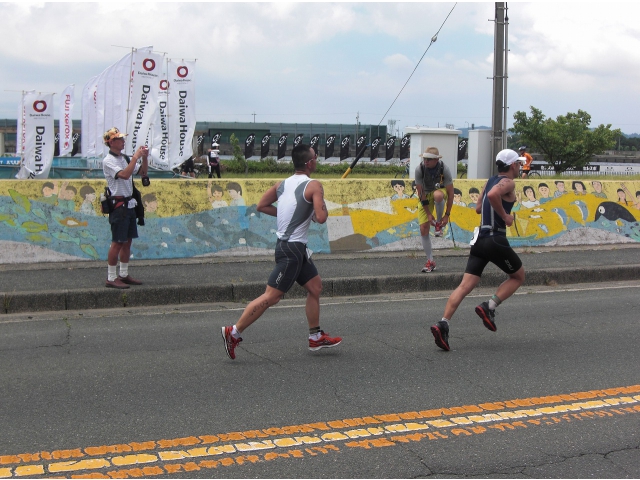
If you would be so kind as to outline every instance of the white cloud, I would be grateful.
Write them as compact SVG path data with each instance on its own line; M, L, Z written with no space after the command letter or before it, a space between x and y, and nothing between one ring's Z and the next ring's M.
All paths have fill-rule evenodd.
M263 111L282 121L304 120L314 114L320 121L335 122L354 116L356 111L370 112L376 123L392 102L447 16L451 15L391 111L399 118L425 115L460 118L477 124L490 122L493 31L494 2L459 2L451 12L454 3L407 2L341 3L281 2L276 3L210 2L182 3L170 2L134 3L0 3L0 17L9 20L3 23L3 36L14 41L0 44L0 82L5 90L34 89L59 92L70 82L78 87L126 54L127 48L150 45L174 58L197 59L196 82L199 120L252 120L251 116L226 119L225 114ZM640 85L640 7L635 3L616 4L509 2L509 102L514 110L536 105L551 116L584 108L602 123L635 123ZM16 93L0 92L0 118L14 118L17 105Z
M398 53L391 55L384 58L383 63L390 68L397 68L410 71L412 67L415 67L415 63L408 59L405 55Z

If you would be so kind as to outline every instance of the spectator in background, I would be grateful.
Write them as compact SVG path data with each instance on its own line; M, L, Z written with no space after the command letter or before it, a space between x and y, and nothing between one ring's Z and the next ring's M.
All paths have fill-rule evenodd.
M527 147L528 146L524 145L519 148L519 152L520 156L525 158L525 162L522 167L521 178L528 178L531 169L531 165L533 160L532 156L526 152Z
M111 228L111 244L107 255L108 263L108 276L105 287L121 289L128 289L130 285L141 285L142 282L130 276L128 271L132 240L138 237L136 221L136 211L137 201L134 197L133 175L139 174L143 177L147 175L148 167L148 148L144 145L139 147L133 155L131 159L122 152L125 146L124 134L114 127L104 133L103 138L105 145L109 148L109 152L103 161L103 170L111 195L110 199L111 207L109 215L109 221ZM120 264L119 275L117 271L118 260Z
M181 171L181 175L189 176L193 178L195 178L195 169L194 158L195 157L191 156L182 164Z
M213 178L213 174L215 171L217 178L221 178L221 172L219 154L219 146L216 142L212 143L212 148L208 150L208 167L209 173L208 178Z

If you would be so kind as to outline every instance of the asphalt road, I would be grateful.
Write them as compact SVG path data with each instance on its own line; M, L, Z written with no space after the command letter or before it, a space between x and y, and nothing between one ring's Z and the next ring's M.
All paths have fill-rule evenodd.
M491 293L485 288L463 302L451 324L450 353L436 348L428 327L440 317L449 291L331 299L323 301L321 326L330 334L343 336L342 346L314 353L307 351L304 309L300 300L284 300L246 331L235 362L225 357L219 327L235 322L242 307L235 303L129 309L3 315L0 319L0 478L61 476L207 478L407 478L411 477L602 478L640 478L640 349L638 345L639 281L526 288L499 307L495 334L485 329L472 308Z

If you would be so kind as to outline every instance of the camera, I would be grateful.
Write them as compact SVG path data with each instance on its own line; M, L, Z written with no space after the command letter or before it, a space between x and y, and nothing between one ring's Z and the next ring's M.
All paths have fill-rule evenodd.
M141 177L142 184L145 188L146 187L150 185L150 178L146 175L145 175Z

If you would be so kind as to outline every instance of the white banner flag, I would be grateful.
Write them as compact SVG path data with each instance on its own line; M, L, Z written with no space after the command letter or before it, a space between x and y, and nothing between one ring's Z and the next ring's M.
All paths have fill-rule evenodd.
M88 81L83 88L81 102L82 110L81 133L81 152L83 157L90 158L96 157L96 122L95 95L98 76L95 76Z
M16 177L20 179L44 179L48 178L53 158L55 144L54 136L53 94L27 93L23 98L25 117L23 129L24 145L24 155L21 162L21 167Z
M166 171L170 170L169 153L169 131L168 90L169 84L166 70L165 70L159 83L158 88L158 106L154 124L152 128L153 132L151 146L149 153L149 166Z
M105 100L105 114L104 121L105 131L113 127L117 128L122 132L126 132L127 124L127 109L129 105L132 54L130 52L110 68L106 83Z
M60 100L59 125L59 155L63 156L71 152L73 145L73 134L72 115L74 104L74 85L68 85L62 93Z
M169 60L168 65L169 97L169 133L170 168L174 168L188 159L193 153L192 142L196 124L195 89L194 77L195 73L195 61L179 61Z
M157 96L159 83L161 79L163 56L139 49L133 55L131 99L128 119L126 143L126 152L132 156L137 148L150 143L150 128L154 120L158 100Z

